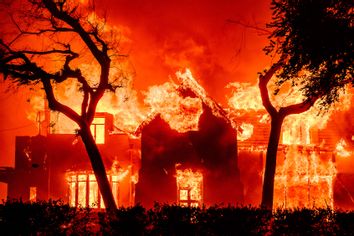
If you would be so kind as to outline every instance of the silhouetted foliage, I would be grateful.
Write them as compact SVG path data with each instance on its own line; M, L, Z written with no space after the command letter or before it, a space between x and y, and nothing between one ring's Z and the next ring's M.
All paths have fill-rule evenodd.
M314 233L317 235L333 235L336 230L335 220L335 216L334 212L330 209L296 209L292 210L277 210L274 214L274 221L272 227L272 231L274 235L313 235Z
M109 216L104 212L99 212L98 214L99 218L100 230L105 235L132 235L136 236L140 235L144 235L145 230L148 223L147 213L145 209L139 205L135 205L137 206L126 208L120 208L113 217L109 218Z
M354 51L353 40L354 32L353 28L354 24L354 2L350 0L272 0L271 7L273 11L272 22L267 25L270 30L270 44L263 50L276 59L269 69L259 74L259 86L263 104L271 118L271 127L267 149L263 184L261 205L268 209L273 209L274 182L278 148L282 125L285 118L290 115L303 113L308 110L318 101L322 108L328 108L334 102L338 100L340 92L344 89L345 85L353 83L353 73ZM288 81L302 92L305 97L302 102L277 108L272 104L267 87L273 76L276 76L276 83L279 87L274 91L275 95L279 92L281 85Z
M147 210L139 205L127 208L121 208L116 211L113 218L107 212L86 208L73 208L60 201L56 201L25 203L21 201L7 201L0 205L0 235L130 235L232 235L352 235L354 228L354 212L334 211L330 209L309 209L277 210L273 212L258 208L248 207L220 207L216 206L199 208L182 207L177 205L163 205L157 204L151 209Z
M271 8L273 11L273 21L267 26L272 30L269 47L264 48L267 54L273 53L282 57L282 70L278 76L278 84L280 85L286 81L292 81L292 83L301 85L303 91L307 98L311 98L320 96L322 105L327 106L336 101L341 90L346 84L352 84L354 71L353 67L354 61L354 1L350 0L272 0Z

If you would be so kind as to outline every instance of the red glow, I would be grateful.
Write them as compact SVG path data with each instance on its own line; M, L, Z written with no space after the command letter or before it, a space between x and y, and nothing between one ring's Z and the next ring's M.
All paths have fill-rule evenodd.
M264 141L268 136L269 117L264 110L256 84L257 72L262 71L270 63L262 51L267 38L235 24L227 23L228 18L263 25L270 20L269 1L162 1L131 1L127 0L109 1L105 0L98 3L97 12L89 17L98 19L103 15L101 10L107 10L108 20L107 26L120 31L122 52L129 54L129 60L121 64L112 61L111 78L120 77L117 68L121 66L127 74L124 86L113 93L106 93L98 105L97 112L106 112L113 115L113 123L109 130L101 117L95 117L91 130L97 144L107 144L107 135L128 134L129 138L140 138L139 129L159 115L177 135L189 134L189 145L194 134L200 130L200 118L203 113L203 106L207 106L214 116L228 122L237 132L238 158L243 158L242 154L257 155L262 163L265 150ZM334 182L338 173L354 174L354 163L352 159L353 129L354 120L351 114L351 96L344 96L339 106L320 117L316 116L320 111L317 105L304 114L291 116L285 120L282 132L280 154L276 175L275 196L276 207L334 207ZM0 166L14 166L15 147L14 136L44 134L43 125L50 125L50 134L74 134L77 127L62 115L51 112L49 121L45 120L46 105L42 91L20 88L14 92L7 93L8 82L0 83L0 146L2 156ZM116 200L119 205L119 181L128 181L126 192L130 204L134 203L134 188L138 181L141 154L139 148L134 149L126 145L119 146L123 141L117 139L108 144L116 146L127 163L121 173L108 173ZM188 168L176 171L177 196L175 200L182 205L201 206L204 200L204 188L207 184L205 173L198 169ZM67 174L71 206L79 205L103 207L94 175L86 169L81 172L76 170ZM77 82L69 80L56 85L57 98L79 112L83 94L77 90ZM85 57L79 67L90 79L90 83L95 83L99 75L98 64ZM273 100L277 105L290 104L303 98L295 92L281 91ZM166 151L162 145L152 143L158 147L153 153L157 156ZM109 160L114 160L116 153L104 150ZM6 198L6 188L0 185L0 198ZM31 188L30 199L37 198L36 188ZM43 63L55 67L55 59ZM241 178L247 179L243 175L248 167L240 169ZM262 176L263 166L257 172L257 177ZM245 184L248 189L252 188L252 180ZM76 147L78 139L72 141L72 147ZM204 155L200 149L192 152ZM34 40L34 47L42 45ZM89 1L81 0L85 5ZM222 145L225 140L218 140Z

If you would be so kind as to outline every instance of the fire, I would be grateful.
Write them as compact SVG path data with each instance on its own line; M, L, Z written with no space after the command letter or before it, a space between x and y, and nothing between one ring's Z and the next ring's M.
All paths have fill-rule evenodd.
M191 169L186 169L182 170L177 168L176 172L177 192L177 203L183 206L199 207L202 205L203 201L203 174L199 171L194 171Z
M252 136L253 132L253 128L254 128L252 124L244 123L242 123L240 127L241 129L241 131L238 131L237 135L237 139L241 141L247 140L248 139Z
M151 112L156 114L160 114L162 119L163 119L169 124L171 128L180 132L185 132L191 130L198 130L198 126L199 118L203 111L202 108L202 103L199 98L185 97L181 97L178 91L178 85L168 82L160 86L154 86L150 87L147 93L144 101L150 108Z
M278 165L275 178L274 202L275 208L290 208L305 207L309 208L316 207L326 208L328 207L333 208L333 181L336 175L336 170L331 155L324 155L314 148L304 146L290 145L286 151L284 162L280 165Z
M322 113L317 103L309 110L301 114L289 116L284 120L280 142L275 180L274 193L274 207L284 207L288 208L301 207L333 207L333 181L336 175L336 169L332 159L332 153L325 150L321 151L319 140L316 140L315 135L318 130L325 128L330 117L335 110L347 110L350 106L350 96L341 95L341 106L336 108L332 108L325 113ZM253 113L253 123L247 127L243 122L240 127L245 133L238 133L238 140L242 142L252 137L251 125L269 124L269 116L265 113L260 96L258 86L245 83L232 83L227 86L232 89L233 94L229 99L229 105L235 119L241 121L245 114L249 113ZM272 102L277 109L283 106L291 105L302 101L303 97L296 88L292 88L288 85L286 88L282 88L277 95L271 96ZM345 150L343 141L337 145L337 152L341 153ZM270 82L269 91L276 86ZM250 151L255 147L251 146ZM248 119L247 122L251 123Z
M113 68L110 74L110 80L119 86L115 92L107 92L100 101L97 107L97 112L106 112L114 115L114 124L117 129L132 134L144 121L148 120L158 114L169 124L171 128L179 132L196 131L198 128L199 117L203 112L202 103L207 104L212 110L213 114L226 120L229 122L228 115L216 102L209 97L204 89L195 79L188 68L184 73L177 71L176 76L177 82L167 82L161 85L154 85L149 87L147 91L142 93L145 97L142 105L138 99L138 94L133 87L133 77L128 73L122 74L120 70ZM56 97L59 101L67 105L80 114L80 112L83 95L80 89L80 85L75 79L69 79L55 86ZM51 133L73 133L79 127L63 115L52 111L51 116ZM82 64L80 68L88 79L93 86L99 77L98 67L94 65ZM44 106L43 101L44 95L38 95L31 99L33 110L31 114L31 120L36 121L35 118L40 108L43 114ZM234 123L232 127L237 127Z
M270 117L265 111L260 96L258 86L245 83L233 83L226 86L232 89L233 93L228 102L231 112L226 112L214 100L209 97L204 89L193 76L188 68L184 73L177 71L176 76L177 82L170 81L163 84L151 86L144 94L144 104L139 104L137 92L133 88L133 78L128 74L122 74L120 70L112 70L111 79L124 85L117 88L116 92L106 93L98 105L97 112L109 112L114 115L114 124L118 129L128 133L133 133L143 122L148 122L158 114L169 124L171 128L179 132L198 130L199 118L203 112L203 103L211 108L214 115L228 121L238 132L237 139L241 142L252 138L256 125L269 125ZM322 114L317 103L311 109L302 114L289 116L284 120L280 142L281 144L277 169L275 179L275 206L280 207L322 207L333 206L333 180L336 175L336 170L330 154L322 152L319 141L314 138L314 134L319 130L325 128L334 108ZM178 203L182 205L200 206L203 201L203 176L201 172L190 169L181 170L177 169L176 174L178 197ZM78 112L80 111L80 104L82 97L77 81L69 80L57 86L58 98ZM74 188L81 186L83 192L96 188L94 184L90 187L84 187L78 182L83 181L94 182L92 174L75 174L69 181L71 185L71 205L85 205L100 201L97 192L92 193L92 200L86 200L78 195L74 195ZM295 89L288 86L287 91L281 90L278 95L272 97L272 101L276 108L296 103L304 99ZM59 132L76 129L74 125L57 114L54 118L55 124L51 131ZM82 64L82 70L92 77L91 82L98 78L96 67ZM344 140L338 143L336 153L341 156L351 155L345 148ZM344 110L349 108L350 96L342 96L342 105L338 109ZM242 117L249 113L253 114L252 121L242 121ZM121 179L112 174L110 178L118 183ZM137 182L137 176L131 176L130 181ZM250 147L250 150L256 150L261 147ZM34 99L37 103L41 99ZM237 126L235 121L240 121ZM275 85L269 85L270 89ZM117 176L123 176L122 172ZM321 112L321 117L317 116Z
M343 157L347 157L351 156L351 152L347 150L346 151L347 144L344 139L339 139L341 140L337 143L336 147L336 151L337 155Z
M312 207L333 208L333 182L337 172L332 159L332 153L325 150L321 151L319 144L315 137L317 130L325 128L329 120L335 109L331 109L319 117L316 115L321 112L317 103L311 109L306 112L296 115L288 116L283 123L282 132L282 143L288 145L285 149L285 153L284 162L277 166L275 181L275 207L285 207L289 208L302 207ZM348 99L350 102L350 96L342 96L343 106L336 109L344 110L348 108ZM299 96L290 93L287 98L294 103L299 102Z
M244 112L255 111L264 110L262 103L260 94L259 89L258 87L249 83L245 83L233 82L235 83L230 83L225 87L227 88L231 88L232 90L232 96L229 98L228 103L229 107L238 112L239 115L246 113Z
M96 178L92 171L70 171L66 173L66 180L68 184L69 190L69 204L72 206L99 208L105 208L103 200L97 184ZM111 185L113 196L115 200L117 205L122 205L121 199L121 195L128 195L130 199L129 200L129 204L132 205L134 201L133 200L133 193L130 191L133 191L131 180L133 176L129 178L130 170L128 169L116 169L112 168L112 170L108 172L107 177Z

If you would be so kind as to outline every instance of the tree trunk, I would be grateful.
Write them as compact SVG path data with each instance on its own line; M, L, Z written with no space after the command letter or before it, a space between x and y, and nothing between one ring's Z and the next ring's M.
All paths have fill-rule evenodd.
M281 129L284 118L278 113L271 118L271 129L269 139L266 156L266 162L263 183L262 198L261 207L266 208L264 209L272 210L273 206L274 188L274 182L276 167L276 160L279 141L280 137Z
M101 155L88 125L81 125L80 135L84 144L91 163L92 168L94 172L98 185L100 191L107 211L113 211L117 209L117 208L112 192L110 184L108 180L104 164Z

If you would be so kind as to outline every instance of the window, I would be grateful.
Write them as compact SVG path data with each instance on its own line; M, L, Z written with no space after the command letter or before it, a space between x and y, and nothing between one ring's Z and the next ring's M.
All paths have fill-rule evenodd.
M90 128L94 138L96 142L96 144L104 144L105 142L105 118L103 117L98 117L94 118Z
M203 176L201 172L199 171L193 171L190 169L186 169L184 170L177 170L176 172L177 190L177 202L182 206L186 206L197 207L202 205L203 201Z
M30 195L29 199L32 203L33 202L37 201L37 187L30 187Z
M69 196L69 204L74 207L82 207L101 208L105 208L104 203L97 184L96 178L92 171L71 171L66 173L66 178L67 182L69 191L68 190ZM120 199L120 194L128 195L127 189L121 188L121 181L128 181L131 185L131 179L129 174L129 170L124 170L114 173L110 172L106 175L109 181L113 192L113 195L117 205L122 204L119 199Z

